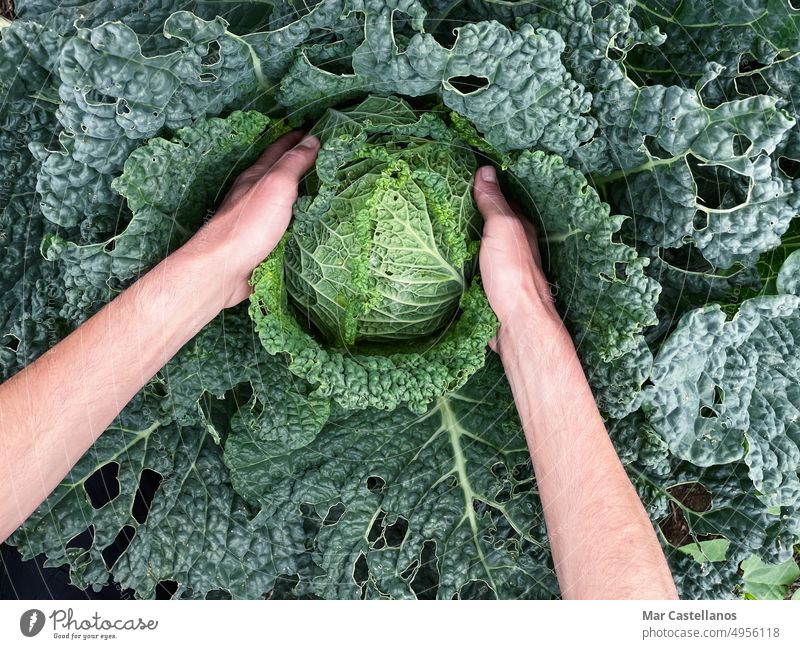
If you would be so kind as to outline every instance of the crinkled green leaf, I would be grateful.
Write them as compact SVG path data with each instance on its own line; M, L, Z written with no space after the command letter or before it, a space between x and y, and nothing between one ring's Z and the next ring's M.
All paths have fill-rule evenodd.
M787 295L757 298L744 302L733 320L728 321L718 305L696 310L684 316L677 328L660 348L653 365L650 388L645 399L653 427L667 442L675 455L700 466L709 466L743 460L747 463L754 487L770 505L791 505L800 498L798 471L800 464L800 394L798 390L797 344L800 339L799 297Z
M60 41L52 32L32 23L17 21L2 30L0 44L0 192L0 320L0 381L4 380L32 361L61 338L66 332L66 325L57 315L65 298L57 267L45 261L39 252L39 245L44 234L55 231L55 227L43 218L35 188L39 165L29 149L31 142L49 140L57 129L54 106L47 97L52 91L50 80Z
M352 54L353 73L337 75L313 65L307 56L298 57L281 84L280 102L287 106L320 103L324 106L358 92L385 94L400 93L411 96L438 93L445 104L471 120L492 145L503 151L515 150L538 146L560 154L569 154L594 132L594 122L584 114L589 110L590 97L563 67L559 56L565 46L559 35L548 29L536 30L526 23L515 32L496 22L488 21L456 27L456 42L448 50L422 29L426 9L416 0L358 0L351 5L352 10L364 15L364 41ZM398 47L397 12L410 16L414 32L402 48ZM485 86L466 92L454 85L462 76L484 79Z
M518 31L511 32L497 23L479 23L458 28L456 41L448 57L444 73L443 101L446 105L472 121L490 143L504 151L536 147L567 156L583 141L591 138L595 127L594 121L586 117L591 98L563 67L560 57L565 45L558 33L545 29L537 30L524 23ZM451 80L463 76L477 76L488 80L486 87L464 94L451 84Z
M743 593L737 565L754 553L770 565L787 560L798 537L795 458L795 315L754 318L745 298L792 300L799 151L797 13L786 0L700 3L564 0L513 3L395 0L241 3L147 0L143 2L17 0L16 11L27 20L2 27L0 61L0 377L7 377L45 350L90 313L186 235L214 208L218 191L233 174L238 154L221 138L207 151L200 142L215 128L204 119L251 107L300 125L335 105L337 146L326 147L304 191L311 195L333 180L360 141L362 122L379 122L386 106L346 112L368 92L414 96L414 108L431 114L387 120L404 138L461 139L502 167L521 166L534 182L503 188L540 208L544 257L613 442L652 520L684 518L694 544L728 544L726 559L701 563L668 544L667 553L682 597L736 597ZM148 597L161 579L177 581L179 596L292 597L307 595L350 597L550 597L555 587L530 465L497 360L454 395L451 391L483 362L485 348L475 342L467 368L458 352L409 370L421 379L400 391L394 366L349 364L342 374L323 375L348 405L330 399L315 376L316 352L273 356L264 350L249 318L238 308L211 324L150 383L18 536L28 555L45 550L53 564L68 563L75 584L99 586L111 575ZM686 363L704 365L693 387L704 398L711 378L734 383L750 371L761 394L739 390L739 405L756 424L738 429L740 459L705 467L679 461L657 408L640 408L653 354L661 346L687 346ZM121 494L96 510L81 486L99 466L119 461ZM739 319L691 332L675 321L689 309L715 302ZM374 405L422 394L414 415L400 404L393 412L352 409L350 386ZM144 466L164 476L144 523L137 488ZM696 482L710 491L710 510L698 512L679 502L677 486ZM605 207L579 174L558 160L528 150L519 161L497 149L545 149L592 175ZM466 308L459 321L470 334L488 324L486 302L475 302L477 321ZM456 186L450 208L470 194L455 164L440 183ZM373 157L349 170L366 178L387 162ZM688 421L697 420L698 403L678 403ZM689 358L690 347L702 335L711 346ZM109 569L102 557L122 548L122 557ZM449 393L430 406L423 403L440 390ZM43 236L51 262L37 252ZM440 104L462 113L446 118ZM127 549L123 529L136 534ZM703 310L705 325L719 316Z
M780 269L777 279L777 289L779 293L800 295L800 249L790 254L786 259Z
M766 154L771 154L795 122L779 108L777 99L762 95L726 102L712 108L704 105L699 95L703 85L719 73L716 68L693 89L659 86L638 87L613 67L607 71L618 79L595 98L594 107L608 127L605 132L608 143L610 160L623 169L592 178L611 198L619 209L637 219L637 237L651 244L666 247L678 247L692 241L710 263L727 269L736 261L751 261L760 253L776 246L800 207L796 182L783 176Z
M89 313L123 287L125 283L162 259L170 249L176 247L195 231L205 215L212 210L220 194L233 180L238 172L254 159L265 144L264 133L269 120L259 112L235 112L227 119L212 118L200 120L191 128L178 130L173 140L155 138L132 154L125 163L123 174L111 184L127 201L127 206L134 214L126 227L106 241L83 245L49 234L43 242L42 250L47 259L64 264L68 303L63 314L71 319L80 319L82 313Z
M694 558L676 550L668 556L669 564L673 574L680 598L691 600L722 600L739 599L741 595L741 579L738 574L738 562L731 560L720 562L710 562L698 563Z
M728 67L735 74L742 54L768 64L782 52L796 52L800 50L800 13L790 0L752 0L748 2L717 1L711 2L681 2L677 0L651 0L637 3L633 9L634 16L645 26L656 26L667 35L666 41L656 50L644 50L634 63L646 72L671 79L685 79L700 76L707 61L716 61Z
M164 579L177 582L176 597L188 592L199 598L214 590L223 589L236 598L257 598L270 590L279 574L294 574L297 569L292 552L302 547L302 524L283 521L279 526L261 516L253 517L248 507L231 489L220 453L208 432L195 425L183 427L158 418L159 404L152 399L137 398L95 443L51 495L11 538L26 558L46 552L49 565L70 564L71 582L83 588L106 584L110 568L123 588L134 588L138 597L154 597L157 584ZM95 509L83 485L100 468L111 463L117 464L118 497ZM145 469L159 474L162 478L146 518L133 513L141 476ZM122 542L124 550L112 567L105 564L103 550ZM68 542L90 528L91 544L88 549ZM133 538L125 548L123 537Z
M288 454L266 439L257 443L244 432L232 433L226 444L226 462L242 462L241 444L258 451L260 462L247 462L240 477L270 516L295 516L307 509L321 524L312 545L313 560L325 571L313 584L314 593L326 598L391 597L397 598L465 596L480 584L489 597L508 598L549 597L555 595L555 581L542 540L543 518L527 463L527 451L508 389L496 360L479 373L461 392L442 398L424 415L414 415L401 407L391 412L362 411L330 424L309 445Z

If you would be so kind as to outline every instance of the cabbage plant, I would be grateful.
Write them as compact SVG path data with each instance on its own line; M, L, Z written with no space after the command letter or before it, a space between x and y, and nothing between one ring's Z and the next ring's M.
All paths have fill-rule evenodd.
M329 395L344 407L393 409L401 404L423 412L431 400L461 387L484 362L488 340L495 332L497 323L474 271L482 223L472 196L472 180L477 166L474 152L441 117L431 112L418 115L401 99L375 97L346 110L330 110L312 129L322 140L315 171L305 181L308 193L298 201L290 231L277 249L254 273L251 312L262 342L269 353L287 353L291 372L317 386L317 393Z

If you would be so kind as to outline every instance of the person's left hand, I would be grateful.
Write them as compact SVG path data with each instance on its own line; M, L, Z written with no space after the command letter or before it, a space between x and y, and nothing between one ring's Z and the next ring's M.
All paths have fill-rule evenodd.
M248 297L251 291L248 281L255 267L267 257L281 239L291 219L293 204L298 195L298 182L314 163L319 147L319 140L310 136L303 138L302 132L296 131L285 135L269 146L254 164L239 175L214 216L184 246L185 253L207 257L214 277L220 281L219 289L222 293L223 308L234 306Z

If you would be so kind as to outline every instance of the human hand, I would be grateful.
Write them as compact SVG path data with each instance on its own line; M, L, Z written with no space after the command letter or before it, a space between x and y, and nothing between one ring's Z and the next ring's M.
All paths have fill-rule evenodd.
M314 163L320 143L315 137L303 137L301 132L295 131L280 138L268 147L255 163L239 175L214 216L184 246L185 252L208 259L210 275L215 280L211 288L221 294L223 309L235 305L250 296L249 279L255 267L266 258L283 236L291 219L293 204L298 195L298 182Z
M562 325L554 304L549 284L543 273L535 228L531 222L513 210L502 193L493 167L485 166L478 169L475 179L474 194L477 205L485 221L479 259L482 282L490 304L501 324L500 333L515 326L518 321L546 322ZM497 349L497 342L492 342L493 349Z

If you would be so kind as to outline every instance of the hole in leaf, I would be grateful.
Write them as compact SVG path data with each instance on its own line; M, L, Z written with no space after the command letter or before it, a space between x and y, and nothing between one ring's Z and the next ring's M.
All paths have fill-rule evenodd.
M515 484L512 490L512 493L514 496L532 491L534 490L535 486L535 481L531 479L526 481Z
M16 352L19 348L20 340L19 338L15 336L10 335L5 337L3 344L3 346L12 351Z
M485 88L489 85L489 79L485 77L480 77L472 75L465 76L459 76L448 78L448 83L457 91L463 95L468 95L476 93Z
M652 157L658 159L667 159L672 157L670 153L660 145L655 136L646 136L644 139L644 146Z
M724 392L721 386L715 384L713 392L713 401L714 405L722 405L724 402Z
M733 136L733 145L734 155L739 156L745 155L752 145L752 141L745 135L740 133Z
M113 500L120 494L120 486L118 478L119 468L119 464L115 462L111 462L102 466L83 482L83 486L91 505L95 509L99 509Z
M401 516L398 518L396 522L386 527L383 534L387 547L400 547L408 531L408 520Z
M345 512L346 508L344 504L340 502L333 506L329 509L323 522L323 526L332 526L337 524Z
M178 583L173 580L163 580L156 585L155 592L155 600L171 600L177 591Z
M411 15L403 11L395 10L392 15L392 30L395 42L399 53L405 52L405 47L410 39L416 32L413 26L413 19Z
M201 59L201 65L206 66L216 65L220 60L220 46L217 40L209 41L207 52Z
M500 490L495 496L495 501L499 503L504 503L509 501L511 497L512 493L511 487L507 485Z
M492 474L497 478L501 480L507 479L508 475L508 470L505 464L501 462L496 462L492 465L491 470Z
M778 160L778 166L782 172L792 179L798 179L800 176L800 162L787 157L781 156Z
M701 484L697 482L676 485L667 489L668 493L684 507L678 506L675 502L670 502L670 514L658 524L668 543L676 547L682 546L694 540L683 510L685 508L691 512L703 513L711 508L712 500L710 492ZM694 535L700 540L707 540L715 537L711 535Z
M276 578L274 587L270 592L266 594L265 599L272 600L286 600L307 599L317 599L317 597L311 594L299 595L294 591L300 582L300 578L298 574L293 574L289 575L281 574Z
M118 559L125 552L135 536L136 531L131 525L125 525L120 530L111 544L102 551L102 558L108 570L111 570Z
M419 566L410 586L419 600L429 600L436 599L439 585L439 574L438 563L436 553L436 542L429 540L424 542L420 555Z
M224 589L216 589L208 592L205 597L206 600L231 600L232 598L231 593Z
M217 80L217 76L215 74L206 72L199 75L199 80L202 82L212 83Z
M419 566L419 562L416 558L404 571L400 573L401 579L407 580L411 578L415 571Z
M79 548L84 550L88 550L91 548L94 541L95 531L94 525L92 525L74 537L66 544L66 548Z
M532 469L529 463L522 463L514 466L512 472L512 476L515 481L522 481L528 479L532 477Z
M475 512L480 516L481 516L487 511L487 507L485 503L473 497L472 502L472 507Z
M316 512L314 506L308 503L301 503L300 507L303 529L306 539L306 549L311 549L314 537L318 534L322 526L322 521Z
M623 262L615 262L614 267L616 279L622 281L627 281L627 264Z
M104 249L105 252L110 254L113 253L116 247L116 239L112 238L105 244Z
M591 11L591 16L593 20L599 20L607 16L608 11L608 7L603 3L599 3L592 6Z
M706 229L708 226L708 213L701 210L697 210L693 217L693 227L695 231L700 231Z
M370 492L374 494L380 494L383 490L385 485L385 481L381 478L377 476L369 476L367 479L367 487Z
M478 600L488 600L497 599L494 592L484 580L472 580L460 588L459 595L459 599Z
M717 413L711 408L706 406L702 406L700 410L700 416L708 419L713 418L717 418Z
M734 78L734 86L737 93L746 96L755 96L770 92L770 87L761 73L752 73L745 76L739 76Z
M149 469L144 469L141 474L139 484L136 492L132 509L132 515L139 524L144 524L148 516L153 499L163 479L162 475Z
M751 57L746 55L742 55L739 59L738 66L738 71L740 74L744 74L758 70L764 67L764 65L755 59Z
M366 583L369 577L369 569L366 555L362 552L360 552L353 566L353 578L355 583L363 587Z
M150 393L156 397L160 399L164 398L168 396L168 392L167 388L165 384L161 382L155 382L150 385Z
M352 60L350 56L343 56L340 47L342 42L331 44L327 46L313 46L305 49L306 56L313 65L321 70L338 75L351 75L355 74L352 64ZM319 30L311 30L306 40L306 42L316 34L324 35L330 33L321 29Z

